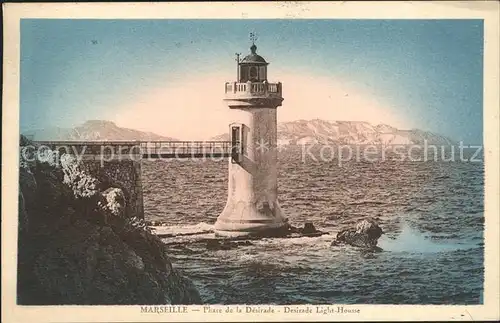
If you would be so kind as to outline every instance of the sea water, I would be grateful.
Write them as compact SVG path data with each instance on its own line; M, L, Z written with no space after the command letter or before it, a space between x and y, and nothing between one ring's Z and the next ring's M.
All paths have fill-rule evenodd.
M209 250L202 244L194 242L201 237L210 238L214 222L224 207L227 196L227 161L197 160L145 161L142 166L145 212L147 220L161 220L169 226L161 229L180 236L166 238L174 266L187 274L197 286L205 303L222 304L480 304L482 300L484 265L483 231L484 227L484 172L482 163L464 162L409 162L391 161L346 163L341 166L333 162L306 162L291 155L281 154L279 166L279 201L285 214L293 225L301 226L305 222L313 222L318 229L332 233L318 237L262 239L230 250ZM383 252L371 253L347 246L331 247L331 243L337 231L351 226L365 216L377 219L385 233L378 242ZM181 235L199 232L197 236Z

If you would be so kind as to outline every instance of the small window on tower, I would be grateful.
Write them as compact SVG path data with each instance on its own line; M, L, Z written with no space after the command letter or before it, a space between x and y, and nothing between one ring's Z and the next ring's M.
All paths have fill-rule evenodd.
M247 81L249 77L248 76L248 68L243 66L241 66L240 69L240 78L239 82L245 82Z
M265 66L261 66L260 69L259 74L259 78L261 81L266 80L267 80L266 66L265 68Z
M240 143L240 127L238 126L234 126L232 127L231 140L233 146L234 146Z
M255 80L257 77L257 67L253 66L250 69L250 78L251 80Z
M232 126L231 129L231 151L232 163L236 163L240 162L241 152L242 143L241 142L241 126Z

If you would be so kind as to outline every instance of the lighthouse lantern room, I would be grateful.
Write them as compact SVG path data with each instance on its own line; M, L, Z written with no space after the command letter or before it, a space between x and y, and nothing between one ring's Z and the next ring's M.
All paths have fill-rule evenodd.
M256 82L260 82L267 81L267 63L264 58L256 53L258 47L253 43L251 47L250 46L251 53L242 59L238 64L238 69L239 73L238 78L238 82L249 82L247 81Z

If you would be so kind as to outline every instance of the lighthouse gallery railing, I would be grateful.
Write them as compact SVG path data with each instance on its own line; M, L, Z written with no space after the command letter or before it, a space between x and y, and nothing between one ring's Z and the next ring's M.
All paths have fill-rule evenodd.
M260 95L273 94L282 95L282 87L281 83L254 82L241 83L237 82L225 82L225 94L232 93L248 93Z

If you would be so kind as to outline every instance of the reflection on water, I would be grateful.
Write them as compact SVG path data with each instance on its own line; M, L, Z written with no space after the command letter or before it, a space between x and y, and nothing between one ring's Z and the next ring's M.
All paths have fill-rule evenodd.
M210 237L213 223L225 205L227 194L227 163L211 161L160 161L143 163L143 187L147 219L168 221L169 227L161 229L169 233L203 232L200 236L181 236L165 239L166 243L175 242L170 248L174 266L183 270L193 279L206 303L247 304L269 303L276 304L327 303L430 304L477 304L482 302L483 268L483 164L458 162L450 163L406 163L390 161L375 163L354 162L340 167L334 163L318 162L302 163L299 157L290 154L280 156L279 195L282 209L293 225L301 225L306 221L331 234L313 238L265 239L230 250L207 250L203 244L193 242L200 237ZM377 219L386 233L378 243L385 251L378 253L365 253L350 247L330 247L336 232L367 216Z

